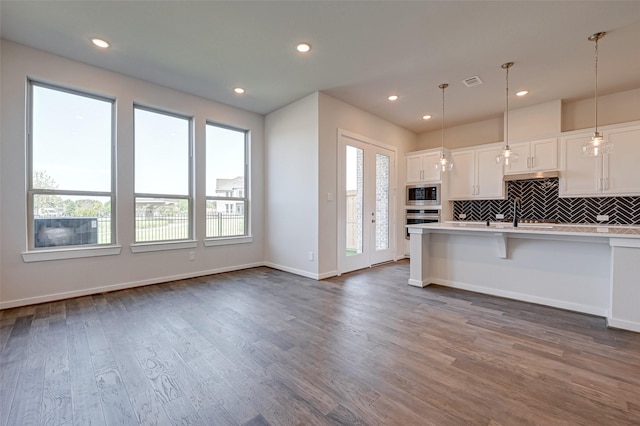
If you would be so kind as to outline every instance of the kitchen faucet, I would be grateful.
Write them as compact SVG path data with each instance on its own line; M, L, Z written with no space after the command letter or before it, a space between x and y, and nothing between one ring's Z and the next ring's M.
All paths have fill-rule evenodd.
M520 197L516 197L514 200L513 205L513 227L517 227L518 225L518 206L520 203Z

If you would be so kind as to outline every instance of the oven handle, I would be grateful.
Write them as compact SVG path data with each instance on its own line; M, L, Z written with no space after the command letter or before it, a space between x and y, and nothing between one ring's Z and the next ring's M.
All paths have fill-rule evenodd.
M440 215L434 215L416 214L406 214L406 219L420 219L435 220L439 221L440 219Z

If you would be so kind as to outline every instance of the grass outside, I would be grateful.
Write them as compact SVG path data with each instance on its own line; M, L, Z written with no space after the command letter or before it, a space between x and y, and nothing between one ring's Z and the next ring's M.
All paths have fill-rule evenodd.
M151 218L153 219L136 220L135 227L136 235L135 242L141 242L166 241L186 239L190 238L188 220L185 218ZM245 225L243 216L223 217L217 216L207 216L206 225L206 238L229 237L245 235ZM111 244L111 223L110 219L99 219L98 224L98 244Z

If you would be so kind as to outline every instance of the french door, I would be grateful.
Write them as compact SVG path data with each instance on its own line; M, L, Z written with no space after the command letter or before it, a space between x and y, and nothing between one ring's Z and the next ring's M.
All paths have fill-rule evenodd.
M395 195L395 152L370 139L340 130L338 136L338 272L343 273L368 267L375 264L393 260L395 249L394 205Z

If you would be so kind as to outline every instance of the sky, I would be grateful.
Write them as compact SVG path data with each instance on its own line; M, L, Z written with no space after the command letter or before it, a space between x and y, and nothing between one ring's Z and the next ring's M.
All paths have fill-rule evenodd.
M76 95L35 85L33 89L33 170L46 172L57 183L57 189L103 192L110 192L112 127L111 121L112 101ZM153 112L142 109L135 109L135 191L140 193L178 195L188 195L189 185L189 129L191 124L187 118ZM206 133L206 183L208 196L215 194L215 179L220 178L229 179L244 175L245 133L207 124Z

